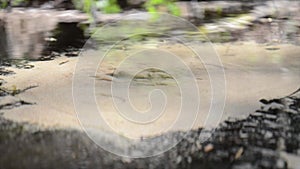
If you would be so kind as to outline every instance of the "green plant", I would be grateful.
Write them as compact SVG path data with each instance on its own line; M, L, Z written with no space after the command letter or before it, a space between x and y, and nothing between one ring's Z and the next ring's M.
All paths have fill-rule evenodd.
M118 4L117 1L118 0L104 0L100 1L94 0L83 0L79 1L77 0L73 0L73 3L76 8L83 11L84 12L90 14L91 16L93 11L100 9L105 13L117 13L121 11L121 9Z
M21 4L21 3L28 2L28 0L0 0L0 8L5 8L9 5L9 1L10 1L10 5L13 6L17 6Z
M175 0L150 0L145 3L145 8L146 8L148 12L155 13L160 12L162 12L158 10L161 8L165 8L167 11L168 12L174 15L178 16L180 15L180 11L179 7L175 4Z
M16 6L22 3L23 2L29 1L27 0L13 0L11 1L12 5L11 3L12 6Z
M106 5L105 3L102 9L105 13L116 13L121 12L121 9L117 3L117 0L106 0Z
M91 13L92 11L92 7L95 3L95 1L93 0L83 0L83 11L87 13Z
M0 0L0 8L6 8L8 4L7 0Z

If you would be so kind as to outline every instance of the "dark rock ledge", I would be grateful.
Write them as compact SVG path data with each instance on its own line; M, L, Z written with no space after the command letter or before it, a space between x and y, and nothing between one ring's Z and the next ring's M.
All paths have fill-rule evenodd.
M269 169L296 168L300 157L300 91L296 92L283 98L270 100L261 99L262 105L261 109L251 114L246 119L229 119L221 124L218 128L213 131L206 131L212 136L203 143L199 143L199 134L204 131L202 129L194 130L188 133L181 132L167 133L165 139L176 139L183 134L187 134L185 138L175 147L169 151L159 156L141 159L125 159L107 152L99 148L83 133L76 131L64 130L40 130L35 126L27 124L18 124L0 117L0 150L2 154L0 157L0 168L67 168L71 169L84 168L118 168L122 169L147 168L191 168L216 169L223 168L246 169L256 169L260 168Z

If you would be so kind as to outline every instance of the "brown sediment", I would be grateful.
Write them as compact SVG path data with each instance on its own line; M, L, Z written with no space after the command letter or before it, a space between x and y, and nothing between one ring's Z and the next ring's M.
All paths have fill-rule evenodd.
M214 46L222 61L225 71L227 87L227 98L223 116L223 120L230 116L241 117L256 109L260 106L257 101L263 97L268 98L278 97L290 93L298 88L299 80L299 54L300 49L298 46L286 44L278 45L280 49L275 51L269 51L265 49L266 45L249 42L238 42L234 43L229 43L215 44ZM16 74L1 77L5 82L1 87L5 89L24 89L30 86L39 86L22 92L17 95L19 99L36 104L32 106L22 106L15 109L3 110L4 117L21 122L27 122L37 124L51 128L81 128L79 124L73 104L72 93L72 78L78 57L59 57L53 60L30 62L34 67L30 69L23 69L11 67L4 68L12 71ZM105 59L95 77L91 76L88 78L96 78L95 84L97 88L100 107L106 111L105 117L117 129L122 129L122 131L130 131L129 136L139 138L144 131L137 131L140 129L124 125L124 119L117 114L111 106L112 99L111 94L105 92L110 86L110 81L99 77L107 77L112 80L114 78L127 78L121 74L116 77L113 73L115 69L114 64L120 61L129 53L140 47L132 45L132 49L124 50L119 49L113 50L109 53L110 57ZM188 63L191 68L194 72L199 86L203 104L200 108L201 114L193 127L197 128L202 126L209 108L211 93L209 78L203 64L196 58L191 56L187 48L176 45L167 45L160 45L160 49L167 49L176 54ZM180 95L175 94L177 90L172 79L161 80L161 75L152 75L150 80L146 72L139 75L145 79L136 79L136 84L134 84L132 90L138 100L133 98L137 107L141 109L148 108L146 102L149 93L141 92L152 88L154 84L163 87L174 101L180 97ZM152 135L160 134L161 130L156 130L171 123L173 118L171 114L167 115L147 134ZM171 106L170 112L176 111Z

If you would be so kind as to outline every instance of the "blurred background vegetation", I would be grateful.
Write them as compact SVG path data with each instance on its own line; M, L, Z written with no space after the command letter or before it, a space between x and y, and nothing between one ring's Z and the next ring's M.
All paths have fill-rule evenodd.
M179 9L174 2L176 1L174 0L160 0L136 1L129 4L130 2L126 0L57 0L53 1L41 0L0 0L0 4L1 8L6 8L9 6L24 7L33 6L37 6L37 4L46 4L46 3L58 6L64 4L68 4L67 7L70 8L75 8L87 13L90 13L94 11L92 10L100 10L104 12L105 13L118 13L127 8L134 7L141 8L145 9L150 12L155 12L160 8L164 8L171 13L175 15L180 15L180 11Z

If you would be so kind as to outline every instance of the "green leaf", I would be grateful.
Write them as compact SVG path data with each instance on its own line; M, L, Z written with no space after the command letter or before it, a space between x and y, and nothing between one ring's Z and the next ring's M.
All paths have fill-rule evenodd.
M176 16L180 16L180 10L178 6L177 5L173 3L169 3L168 5L168 9L170 12L172 14Z

